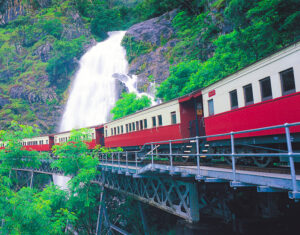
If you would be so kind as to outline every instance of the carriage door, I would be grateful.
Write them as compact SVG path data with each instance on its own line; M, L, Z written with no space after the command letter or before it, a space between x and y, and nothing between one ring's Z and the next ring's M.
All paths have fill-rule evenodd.
M204 136L205 134L204 121L203 114L203 110L202 97L198 97L194 99L194 119L190 121L189 129L190 131L190 137L199 136Z

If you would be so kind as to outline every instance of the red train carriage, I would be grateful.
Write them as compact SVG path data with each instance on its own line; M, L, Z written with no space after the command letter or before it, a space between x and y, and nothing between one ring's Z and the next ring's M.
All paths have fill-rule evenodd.
M30 138L27 138L22 140L21 143L22 144L24 149L30 151L30 150L41 151L51 151L52 146L54 141L54 139L52 135L46 135L42 136Z
M151 107L111 122L104 125L105 146L112 148L115 147L122 147L126 149L138 149L146 143L166 140L187 138L191 136L190 130L194 130L194 128L190 126L192 120L196 119L201 120L202 115L201 96L201 91L199 91L179 99L175 99L165 103ZM205 130L201 130L203 135L204 131ZM197 112L197 108L200 110Z

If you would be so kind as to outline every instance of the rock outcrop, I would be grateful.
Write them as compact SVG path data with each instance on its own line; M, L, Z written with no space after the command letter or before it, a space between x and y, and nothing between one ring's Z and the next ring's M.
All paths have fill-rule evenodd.
M130 75L134 74L138 75L138 89L141 91L147 91L147 88L150 87L150 82L160 83L164 80L169 76L169 69L170 65L168 57L168 52L171 48L175 46L177 39L173 39L176 33L172 25L172 20L176 14L176 9L159 17L154 18L132 26L133 27L129 28L125 36L123 43L127 49L127 53L131 53L130 51L130 43L137 43L151 45L150 52L139 55L132 61L130 62L129 69L129 73ZM131 39L131 42L125 42L126 37ZM150 75L152 77L149 79Z
M37 102L44 103L49 102L55 99L57 99L56 93L50 88L43 89L42 91L38 91L37 88L26 89L26 87L16 85L18 86L13 86L10 90L9 94L11 98L16 99L22 99L27 101L32 104L33 103L39 103Z

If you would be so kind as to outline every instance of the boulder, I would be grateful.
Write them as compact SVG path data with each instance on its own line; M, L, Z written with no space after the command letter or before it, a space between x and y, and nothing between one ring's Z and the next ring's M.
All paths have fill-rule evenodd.
M50 58L51 57L52 45L51 43L47 41L44 45L39 46L33 53L33 55L36 55L40 57L38 58L40 58L42 62L47 62Z

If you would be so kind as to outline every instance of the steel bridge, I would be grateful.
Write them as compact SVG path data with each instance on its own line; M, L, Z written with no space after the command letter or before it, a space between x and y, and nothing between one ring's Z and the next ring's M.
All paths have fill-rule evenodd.
M150 147L150 151L144 153L140 151L130 152L114 152L100 155L100 163L98 167L101 173L93 182L99 184L103 189L100 198L104 201L106 189L114 190L131 196L141 202L149 204L193 223L200 220L199 211L205 206L197 189L197 183L228 183L232 188L245 187L256 187L258 192L287 192L289 197L296 200L300 199L300 175L297 175L295 169L294 158L300 156L300 153L293 151L293 139L290 133L290 128L296 126L300 125L300 123L288 124L244 131L227 133L219 135L195 137L186 139L165 141L148 143ZM280 128L284 129L285 133L287 150L278 153L269 151L256 153L236 153L235 137L242 133L257 132L267 130L279 129ZM236 158L247 157L277 157L286 158L288 163L288 171L283 172L268 172L263 170L255 171L247 169L240 169L236 163ZM216 153L212 154L201 151L200 140L222 136L228 136L228 140L230 144L231 153ZM122 234L128 234L127 232L110 223L107 214L106 208L103 202L99 209L97 230L97 234L101 234L103 224L111 230L115 230ZM231 167L227 167L209 166L202 164L202 158L229 157L231 160ZM44 160L39 169L14 169L31 172L32 178L34 173L54 174L63 175L59 170L50 168L51 160ZM179 153L174 151L174 146L179 142L184 141L195 144L196 148L195 153ZM169 147L167 152L161 153L157 151L158 147L164 144ZM147 233L147 227L142 208L140 205L141 216L146 235ZM188 158L194 158L193 164L188 164L178 161L178 159L185 159ZM166 161L160 161L162 157Z

